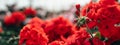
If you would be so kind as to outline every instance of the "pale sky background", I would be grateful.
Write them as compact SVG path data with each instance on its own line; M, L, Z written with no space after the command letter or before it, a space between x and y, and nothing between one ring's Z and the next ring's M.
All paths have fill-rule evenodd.
M32 7L34 8L38 7L42 7L47 10L52 11L57 10L55 11L65 10L69 9L71 5L73 5L78 4L78 3L82 6L90 2L90 0L32 0ZM15 3L17 4L17 8L28 7L29 7L30 1L31 0L0 0L0 10L6 10L7 9L6 7L7 3L9 5L11 5Z

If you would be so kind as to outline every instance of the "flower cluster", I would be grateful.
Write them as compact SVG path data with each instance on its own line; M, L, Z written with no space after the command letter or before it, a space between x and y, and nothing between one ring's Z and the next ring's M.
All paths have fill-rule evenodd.
M29 25L23 26L25 27L21 30L20 35L19 45L25 44L28 45L108 45L115 44L113 43L120 40L120 35L119 37L120 31L120 7L116 1L114 0L101 0L98 2L91 2L87 5L84 7L83 8L81 12L80 10L80 6L78 3L76 6L78 12L77 13L79 17L78 16L76 25L72 25L74 24L72 23L63 17L59 16L61 17L53 18L53 19L48 21L44 21L40 19L37 17L33 18L28 24Z
M91 45L91 41L92 43L92 44L96 45L100 45L97 43L101 43L99 44L104 45L104 42L98 39L100 38L97 37L93 38L93 40L90 39L91 36L90 35L86 30L86 28L84 28L76 29L72 23L63 17L60 16L60 17L55 18L49 21L43 21L37 17L36 17L32 19L31 19L30 23L27 24L29 25L23 26L25 27L21 30L20 35L19 45L25 44L28 45Z
M49 39L50 42L56 40L56 39L60 39L62 36L63 38L62 37L63 41L65 37L66 39L71 33L72 35L73 30L72 32L73 29L72 28L73 26L71 22L66 19L62 17L57 17L59 18L55 18L50 21L48 21L48 23L45 27L45 31L47 35L48 33L48 37L50 40Z
M32 19L31 20L28 24L29 25L23 26L25 27L21 30L20 34L20 38L19 45L26 43L24 44L29 45L31 44L36 45L36 44L41 45L41 44L44 45L49 44L50 45L54 45L52 44L56 45L60 43L60 44L64 44L65 42L63 41L67 41L66 40L69 36L73 34L73 31L71 30L75 30L73 28L73 24L71 22L64 18L60 16L60 17L52 19L53 20L47 21L43 21L37 17L35 17ZM42 44L43 43L45 44Z
M10 15L6 15L4 21L4 22L6 26L13 25L18 25L24 21L25 19L25 15L21 12L14 12Z
M114 0L108 0L110 1L106 0L101 0L98 2L90 2L90 4L86 5L83 9L81 13L83 17L84 15L86 17L90 20L88 21L87 19L87 24L90 29L96 27L98 27L99 33L100 31L101 36L108 38L108 41L106 41L106 45L109 45L115 41L116 41L120 40L120 36L118 34L120 33L120 29L119 25L120 21L119 18L120 20L120 7L116 1Z

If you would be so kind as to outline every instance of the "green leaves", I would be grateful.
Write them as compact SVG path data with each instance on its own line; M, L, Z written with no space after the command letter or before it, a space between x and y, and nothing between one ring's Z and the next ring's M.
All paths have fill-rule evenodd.
M85 24L86 19L84 18L86 17L81 17L83 18L79 18L77 22L77 26L83 26L81 25Z
M1 32L0 35L0 44L5 45L18 45L18 42L19 38L17 37L19 34L19 30L20 32L21 27L10 27L2 26L3 30L2 34Z
M0 44L5 45L18 45L18 41L20 39L14 36L16 35L17 37L18 33L12 30L4 30L4 32L0 34Z

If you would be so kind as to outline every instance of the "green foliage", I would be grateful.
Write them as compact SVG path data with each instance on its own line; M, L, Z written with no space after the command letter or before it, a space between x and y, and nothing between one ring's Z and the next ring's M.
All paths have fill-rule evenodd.
M23 26L5 26L4 24L2 25L3 31L4 32L0 33L0 45L18 45L19 37L19 33L22 27Z

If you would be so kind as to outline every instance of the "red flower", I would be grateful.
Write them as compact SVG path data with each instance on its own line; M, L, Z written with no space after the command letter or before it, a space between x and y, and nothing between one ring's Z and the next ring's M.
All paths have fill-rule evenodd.
M94 25L91 24L96 24L97 27L98 25L98 30L100 31L101 35L108 38L110 40L108 41L110 45L111 43L112 42L118 40L120 40L120 36L117 35L120 33L119 29L120 27L117 27L114 25L120 23L120 19L119 21L120 17L119 14L120 16L120 11L118 7L119 7L118 3L114 0L108 0L110 1L106 0L100 0L100 1L95 3L93 2L92 2L83 8L82 12L81 12L83 16L86 16L87 13L87 17L92 20L92 21L88 23L88 26L92 28ZM93 22L95 23L92 23Z
M64 36L66 39L71 33L72 35L72 31L73 29L72 28L73 26L71 22L66 19L62 17L57 17L59 18L56 18L51 21L45 24L47 24L45 27L45 31L48 36L48 37L50 40L50 42L56 40L56 39L60 39L60 36Z
M27 25L21 30L20 35L19 45L21 45L25 43L27 45L47 45L48 41L47 35L46 35L41 27L34 25L29 24Z
M96 20L96 18L97 18L102 15L99 15L100 14L106 13L107 14L107 12L99 13L99 9L104 9L104 8L106 9L107 7L113 7L113 6L117 5L115 1L108 1L108 0L105 0L105 1L99 1L98 3L94 3L94 2L92 2L87 5L85 7L84 6L81 13L84 16L87 14L87 17L89 17L90 19ZM103 10L101 11L102 12L102 11L106 11L106 10ZM108 11L109 13L111 13ZM110 3L111 2L111 3ZM109 9L110 10L110 9ZM112 10L112 9L111 10ZM99 14L98 14L99 13ZM115 13L114 13L115 14Z
M13 12L11 17L15 19L17 23L18 22L23 22L25 19L25 15L23 13L19 12Z
M47 45L48 41L48 39L46 33L44 31L42 26L43 22L42 20L37 17L33 17L35 18L32 18L30 22L29 21L28 25L24 26L25 27L21 30L20 35L19 45L21 45L25 43L27 45Z
M80 31L77 32L71 36L67 38L66 43L64 44L69 45L86 45L84 43L90 44L85 41L90 38L90 35L86 32L87 31L81 28Z
M36 16L36 10L35 10L32 8L26 8L24 11L25 15L28 16Z
M104 8L100 9L99 8L98 15L100 15L98 19L99 21L98 25L99 29L99 30L101 33L101 34L105 36L106 34L107 38L109 36L110 37L114 35L115 35L116 32L117 34L118 30L115 26L115 24L119 23L120 22L119 18L120 18L119 14L120 16L119 12L120 14L120 10L118 10L117 5L115 6L111 6ZM114 13L113 14L113 12L114 12ZM102 13L102 14L101 15L101 13Z
M6 15L4 19L4 20L5 25L9 26L7 25L12 25L16 24L15 21L16 23L15 19L10 16Z
M4 21L5 25L9 26L10 25L18 25L25 20L25 15L20 12L13 12L12 14L8 16L9 15L6 15Z
M64 34L71 31L72 29L72 23L66 19L62 17L60 17L56 18L54 21L53 19L54 27L56 24L57 27L55 31L56 32L61 35L65 35ZM64 32L63 33L63 31L64 31Z

